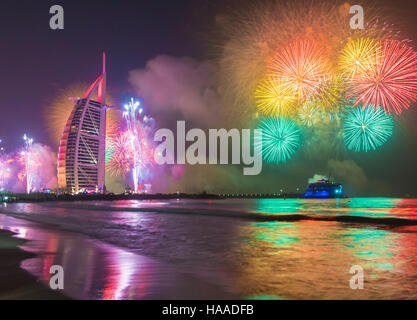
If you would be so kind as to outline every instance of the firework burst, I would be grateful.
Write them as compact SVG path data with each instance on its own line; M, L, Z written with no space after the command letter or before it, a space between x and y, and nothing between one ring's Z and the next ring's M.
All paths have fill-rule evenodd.
M262 129L262 156L265 161L272 163L283 163L290 159L295 153L301 145L301 133L294 121L284 118L266 118L260 122L258 129ZM260 142L256 140L255 144L260 152Z
M377 61L382 52L382 49L379 42L373 39L367 38L361 38L354 40L350 40L346 45L341 52L339 60L339 66L341 71L344 76L350 79L356 76L361 75L365 75L372 69L377 65Z
M286 89L296 95L299 100L303 100L308 97L312 97L318 92L328 70L325 56L319 47L314 42L306 40L301 41L295 41L287 47L277 53L272 63L271 70L271 76L275 77L284 83L287 88Z
M111 130L114 133L107 139L108 143L107 167L112 175L123 175L129 172L131 173L135 192L140 192L140 187L149 171L149 167L153 165L153 155L154 149L152 144L151 135L153 120L142 113L144 109L140 107L140 103L131 99L129 103L125 105L125 110L123 113L124 122L119 122L119 128L116 123Z
M353 150L357 152L362 151L368 152L376 149L385 143L391 137L393 129L393 121L391 115L386 115L381 108L375 108L368 106L365 108L354 108L348 116L344 125L344 136L346 145L349 150Z
M267 78L259 85L255 93L255 100L259 111L266 116L280 116L287 115L293 112L295 108L296 104L296 100L291 91L284 83L280 82L275 79L271 78Z
M213 34L210 39L218 71L216 79L225 106L223 110L225 119L234 126L243 126L253 118L253 114L260 111L253 94L264 79L274 73L273 67L274 61L281 52L289 51L287 56L281 57L280 67L293 63L286 58L296 55L291 53L290 46L295 43L306 42L314 43L315 50L320 60L324 59L331 75L341 72L339 65L339 59L340 53L350 40L364 38L374 39L378 41L382 39L400 39L400 34L392 20L392 14L380 6L367 2L365 29L361 30L352 30L349 24L351 4L343 0L331 1L308 0L304 1L262 1L240 3L237 7L232 6L230 10L216 16L216 25L212 30ZM317 93L328 94L327 89L319 86L323 83L314 82L307 85L297 85L296 79L292 79L293 84L288 87L298 92L292 93L300 100L304 94L310 99L314 98L311 94ZM304 101L298 101L300 107ZM299 70L304 68L300 66Z
M345 82L340 75L326 75L318 86L315 95L306 99L313 101L316 105L319 111L324 115L332 116L338 113L345 100L345 88L344 86Z
M317 123L320 119L320 117L317 106L313 103L309 102L305 102L301 107L298 112L298 118L302 126L303 125L309 127L311 127Z
M116 133L106 140L108 149L107 150L107 158L106 165L109 170L110 174L118 176L123 175L131 170L131 152L129 144L129 135L125 132L119 133L121 134Z
M369 68L365 73L361 73L353 78L351 84L351 93L355 100L355 106L359 104L377 107L382 107L386 113L395 113L399 114L410 106L411 103L417 100L417 52L402 42L394 40L385 40L383 43L383 53L377 56L377 63Z

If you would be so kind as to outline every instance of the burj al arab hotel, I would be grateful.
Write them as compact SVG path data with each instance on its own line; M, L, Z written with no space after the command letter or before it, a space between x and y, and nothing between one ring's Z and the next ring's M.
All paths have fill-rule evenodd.
M68 119L60 141L58 156L58 179L59 189L70 193L91 192L105 192L105 148L106 126L106 110L108 107L106 104L106 76L105 55L103 52L103 65L102 74L91 85L85 93L82 98L75 99L75 105Z

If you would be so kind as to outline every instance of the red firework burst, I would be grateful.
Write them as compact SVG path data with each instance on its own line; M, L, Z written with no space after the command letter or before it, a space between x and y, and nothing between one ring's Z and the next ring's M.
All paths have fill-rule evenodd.
M286 84L300 100L314 96L320 87L322 81L328 69L326 57L321 49L314 42L306 40L301 41L295 41L285 48L277 53L273 61L271 68L271 76L279 78L282 82Z
M131 167L132 156L130 151L129 144L129 139L128 134L124 133L120 133L122 134L114 135L111 139L107 140L111 151L110 157L107 163L107 167L112 175L121 175L125 173L130 171Z
M401 42L396 40L385 40L383 43L383 49L381 53L377 58L377 62L373 65L370 65L366 71L354 77L350 83L351 93L355 100L355 105L360 104L364 106L369 105L376 107L381 106L387 114L394 112L399 114L410 106L411 103L417 100L417 53L413 49Z
M109 170L111 175L119 176L131 171L134 169L135 165L138 166L142 169L149 166L153 163L154 150L145 129L141 129L138 125L135 134L128 130L123 131L114 135L108 139L109 149L109 154L107 163L107 167ZM132 135L133 134L137 135L140 146L140 154L138 155L137 163L135 164L135 151L132 147L131 141Z

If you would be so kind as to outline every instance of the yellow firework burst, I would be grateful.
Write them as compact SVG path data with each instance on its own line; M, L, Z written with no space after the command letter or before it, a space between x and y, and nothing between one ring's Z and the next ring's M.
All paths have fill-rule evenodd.
M323 78L315 94L307 99L315 101L316 105L320 106L319 109L320 112L329 113L339 112L338 111L341 105L344 100L345 91L344 86L344 81L341 76L331 75Z
M377 63L378 59L382 52L382 48L378 41L370 38L358 38L360 39L350 40L344 47L341 52L339 60L339 66L341 70L348 79L350 79L356 76L361 75L367 74Z
M319 114L317 106L312 102L307 102L302 105L298 111L298 119L300 124L305 126L310 127L316 124L320 119L320 114Z
M296 103L296 99L293 92L290 89L290 88L281 82L275 79L268 77L259 84L255 92L255 100L259 111L266 116L282 116L291 114L295 111Z

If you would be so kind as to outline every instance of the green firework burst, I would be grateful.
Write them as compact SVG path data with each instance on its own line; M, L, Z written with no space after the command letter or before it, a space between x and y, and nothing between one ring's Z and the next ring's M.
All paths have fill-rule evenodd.
M349 150L353 150L357 152L363 151L367 152L376 149L388 141L392 134L393 130L393 121L391 115L387 114L380 108L376 108L369 106L365 108L354 108L348 115L344 125L344 137L346 145Z
M275 163L281 163L285 162L291 158L299 148L301 144L301 133L295 122L289 119L279 117L279 118L272 117L263 119L257 129L262 129L262 157L266 162ZM257 150L260 150L260 139L256 142L257 146Z

